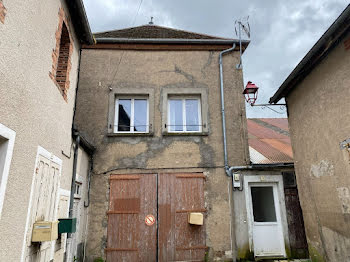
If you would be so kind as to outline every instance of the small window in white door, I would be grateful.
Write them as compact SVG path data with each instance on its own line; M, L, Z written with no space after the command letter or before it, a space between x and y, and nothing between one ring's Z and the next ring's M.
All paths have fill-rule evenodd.
M168 101L168 132L202 132L201 109L200 98L170 98Z
M273 187L271 186L268 186L264 187L251 187L252 204L253 210L254 222L275 222L277 221L276 216L275 204L274 202Z

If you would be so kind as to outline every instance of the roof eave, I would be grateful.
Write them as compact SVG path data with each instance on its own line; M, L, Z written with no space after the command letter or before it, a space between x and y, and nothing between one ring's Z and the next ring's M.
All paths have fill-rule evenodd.
M253 170L254 169L260 170L273 169L287 169L294 168L294 162L287 162L285 163L276 163L260 164L256 164L252 163L251 165Z
M156 38L96 38L96 42L97 44L102 43L115 43L119 44L121 43L148 44L219 44L226 45L231 44L229 45L238 44L240 40L234 39L190 39ZM249 45L250 41L248 40L242 40L242 44L245 48Z
M322 36L310 50L287 78L282 84L273 96L270 98L269 103L277 103L279 100L288 95L289 92L316 66L335 45L340 37L344 35L345 31L346 33L350 27L350 23L347 22L350 16L350 5L349 4L345 10L342 13Z
M71 20L74 26L75 31L79 39L81 44L90 44L88 45L94 44L94 40L90 27L85 10L82 0L66 0L66 2L70 15Z

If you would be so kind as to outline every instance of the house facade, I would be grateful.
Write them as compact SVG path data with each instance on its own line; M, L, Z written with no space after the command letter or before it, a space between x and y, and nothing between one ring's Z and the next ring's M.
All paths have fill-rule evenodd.
M295 164L300 200L304 217L306 233L310 255L313 261L348 261L350 257L349 247L350 243L350 223L349 219L350 209L350 198L349 133L350 127L348 122L350 111L349 104L341 100L349 96L350 35L350 6L348 6L335 22L329 28L297 66L270 100L271 103L277 103L282 97L286 99Z
M72 199L71 188L74 165L79 176L83 195L77 194L74 202L80 201L71 212L77 212L86 198L89 155L72 139L72 128L81 44L92 44L93 40L87 21L82 1L16 1L0 0L0 77L1 81L0 96L1 103L0 114L0 261L7 261L63 261L64 256L72 257L77 247L66 245L66 234L60 235L57 240L41 242L31 242L34 223L41 221L55 222L59 218L68 217L70 199ZM87 208L78 214L80 224L78 230L86 224L85 220ZM74 237L74 233L70 240L81 241L85 236ZM80 157L74 164L74 155Z
M223 93L225 102L228 165L239 166L249 164L244 99L241 94L243 86L242 71L236 69L239 59L237 40L220 38L151 25L94 34L97 44L82 49L81 72L78 93L75 127L96 147L91 185L91 206L88 244L86 249L88 262L100 257L109 261L154 261L215 260L231 260L236 257L233 222L232 183L225 170L220 84L219 55L223 50L232 49L223 56ZM245 40L242 47L249 45Z

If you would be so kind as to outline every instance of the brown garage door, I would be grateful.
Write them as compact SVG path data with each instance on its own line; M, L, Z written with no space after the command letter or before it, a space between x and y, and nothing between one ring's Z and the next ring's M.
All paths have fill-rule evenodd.
M205 256L205 224L201 226L188 225L188 212L198 212L205 213L204 200L204 175L200 173L192 173L190 174L169 174L111 175L110 186L110 201L108 221L107 262L122 261L203 261ZM145 219L149 214L155 217L155 223Z

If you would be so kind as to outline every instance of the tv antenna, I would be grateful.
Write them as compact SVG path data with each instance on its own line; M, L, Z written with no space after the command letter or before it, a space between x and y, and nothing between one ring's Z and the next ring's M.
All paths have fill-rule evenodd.
M240 62L236 66L237 69L242 69L242 31L244 31L247 37L250 38L250 26L248 20L249 20L249 16L246 17L235 21L235 32L237 37L237 34L239 38L240 50ZM238 30L238 35L237 33Z

